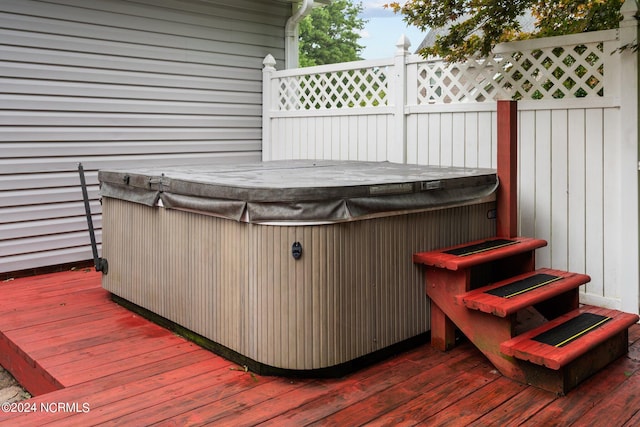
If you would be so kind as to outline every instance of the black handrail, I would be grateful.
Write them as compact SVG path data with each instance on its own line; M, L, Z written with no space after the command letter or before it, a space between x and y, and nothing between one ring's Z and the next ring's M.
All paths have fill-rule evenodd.
M94 262L95 270L107 275L108 271L108 261L104 258L100 258L98 254L98 250L96 241L89 200L84 171L82 163L78 163L78 171L80 178L81 185L86 215Z

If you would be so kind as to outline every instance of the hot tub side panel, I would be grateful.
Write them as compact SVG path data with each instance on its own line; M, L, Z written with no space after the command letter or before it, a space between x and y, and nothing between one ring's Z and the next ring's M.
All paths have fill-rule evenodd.
M103 287L118 296L167 319L243 354L246 346L241 343L250 341L246 334L247 290L249 273L246 250L248 238L245 224L181 211L157 208L105 197L103 201L103 257L111 259L114 265L102 279Z
M495 221L488 219L487 212L495 207L493 202L417 213L326 225L304 226L280 226L249 224L183 211L149 207L104 197L103 214L103 256L109 260L110 272L103 277L103 286L113 293L262 364L282 369L309 370L336 366L429 331L429 303L424 291L423 271L411 261L413 253L491 236L495 234ZM293 258L291 251L293 242L301 242L303 252L299 261Z

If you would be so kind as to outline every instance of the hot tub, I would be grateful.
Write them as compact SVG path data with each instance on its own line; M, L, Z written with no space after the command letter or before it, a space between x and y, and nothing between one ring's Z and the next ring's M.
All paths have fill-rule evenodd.
M103 205L103 256L109 263L108 274L103 275L102 286L123 301L196 336L205 345L259 373L338 374L424 338L429 330L429 302L425 294L420 268L412 263L413 253L494 236L496 175L494 170L431 167L374 162L311 161L276 161L252 164L101 170L99 176Z

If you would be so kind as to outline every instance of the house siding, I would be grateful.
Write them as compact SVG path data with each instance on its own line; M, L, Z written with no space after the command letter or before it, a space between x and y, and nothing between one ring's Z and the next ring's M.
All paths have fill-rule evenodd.
M101 242L101 208L98 198L97 169L135 166L261 160L262 60L270 52L279 62L284 60L284 26L291 11L291 3L256 0L197 1L163 0L118 1L114 0L59 0L51 1L3 0L0 4L0 273L91 259L91 253L76 164L84 163L98 241Z

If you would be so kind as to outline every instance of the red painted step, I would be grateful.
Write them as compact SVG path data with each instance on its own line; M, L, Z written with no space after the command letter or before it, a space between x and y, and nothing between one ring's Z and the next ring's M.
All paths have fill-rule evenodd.
M533 251L538 248L546 246L547 242L545 240L523 237L514 237L509 240L514 244L509 244L492 249L478 251L469 255L456 255L447 252L473 245L477 245L498 240L506 240L501 238L486 239L475 241L452 247L440 249L433 251L417 253L413 255L413 262L416 263L451 270L458 270L471 267L492 261L501 259Z
M503 354L555 370L558 370L612 338L621 333L626 334L627 329L639 320L639 315L624 313L619 311L591 306L584 306L557 318L537 328L502 343L499 348ZM610 320L562 347L557 347L534 340L533 338L582 314L583 313L590 313L611 318Z
M590 281L590 277L586 275L544 268L525 273L457 296L456 298L459 304L464 305L468 308L503 317L513 314L520 310L547 300L562 293L570 291ZM557 276L559 280L551 281L530 291L520 293L511 297L504 297L493 295L487 292L534 276L540 274Z

